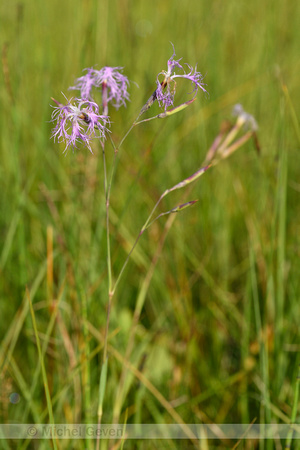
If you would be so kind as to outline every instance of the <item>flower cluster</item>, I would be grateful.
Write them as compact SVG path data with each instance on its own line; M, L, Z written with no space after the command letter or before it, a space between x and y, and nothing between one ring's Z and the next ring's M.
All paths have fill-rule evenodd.
M90 145L90 141L95 138L105 138L105 133L109 131L107 128L109 121L108 117L99 114L99 108L97 104L91 101L87 100L76 99L68 101L66 106L60 103L53 99L53 100L57 105L54 109L52 115L52 121L56 123L51 136L59 142L64 141L66 142L66 147L64 152L66 152L70 146L77 148L76 147L77 142L82 141L87 146L91 153L93 153Z
M52 132L52 137L60 142L65 140L66 144L65 152L71 146L76 148L76 144L81 140L92 152L90 144L91 140L95 138L100 138L104 139L108 130L107 127L110 123L108 117L108 105L110 104L117 109L121 106L126 106L126 101L130 100L128 91L129 81L127 77L123 75L121 67L110 67L106 66L97 71L93 67L85 69L85 74L77 79L74 86L70 87L71 90L79 90L80 94L80 98L67 101L67 105L63 105L55 100L56 105L52 114L52 122L57 122ZM173 105L176 88L176 78L182 78L191 82L193 89L194 99L199 89L205 92L202 74L197 71L197 67L193 68L187 64L189 70L187 74L180 63L181 59L175 60L175 50L173 45L173 54L167 63L167 71L161 71L157 76L156 80L157 88L151 97L141 110L139 116L149 109L156 99L160 106L165 109L164 117L178 111L190 104L193 99L174 109L167 111L167 108ZM99 107L95 102L93 98L93 89L100 89L102 94L102 116L99 112ZM182 74L176 74L175 69L181 70ZM160 81L162 74L164 78Z
M128 78L120 72L121 67L104 67L100 70L96 70L92 68L85 69L87 73L76 80L76 85L69 88L80 91L80 97L67 101L67 105L63 105L59 102L53 99L57 105L52 114L52 122L56 122L56 125L52 132L52 137L60 142L65 140L66 144L65 153L71 145L75 149L78 142L82 141L92 153L90 143L93 138L105 138L109 123L108 112L108 104L111 102L114 107L118 108L122 105L126 106L126 101L130 99L127 90L129 83ZM102 89L102 102L103 114L99 114L99 107L92 98L92 90L93 87Z
M158 100L160 107L162 107L166 110L168 107L173 105L176 88L176 78L181 78L189 80L192 84L193 89L193 93L197 94L199 87L203 92L207 92L202 82L203 78L200 72L198 72L196 66L194 70L189 64L185 64L189 67L189 73L185 72L182 66L179 62L182 58L178 60L174 60L175 54L175 50L173 45L173 54L168 61L168 70L160 72L157 76L157 88L155 92L156 99ZM176 74L175 71L176 67L184 72L180 74ZM159 80L160 75L164 76L163 82Z

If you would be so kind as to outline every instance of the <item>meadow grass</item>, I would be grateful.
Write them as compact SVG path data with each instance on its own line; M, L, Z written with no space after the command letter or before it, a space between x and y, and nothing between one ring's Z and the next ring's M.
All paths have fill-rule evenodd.
M100 389L101 423L180 423L187 440L135 441L114 442L115 448L234 448L236 440L195 441L186 423L298 423L300 282L299 191L300 140L299 113L299 1L183 1L147 2L79 0L22 2L5 0L0 4L2 68L0 76L1 116L1 144L0 353L0 423L98 423ZM110 201L110 236L112 283L114 283L143 225L161 194L198 170L224 119L229 119L233 105L240 102L258 120L260 153L251 140L231 156L206 172L188 189L171 192L158 207L157 215L187 201L197 199L198 203L184 211L161 218L143 233L119 281L111 308L107 344L107 373L98 384L103 362L108 294L107 251L102 149L93 145L94 155L85 148L63 155L64 146L51 141L51 96L60 99L85 67L122 66L131 83L131 102L119 111L111 110L112 138L118 144L155 88L155 80L172 53L171 41L177 54L204 74L209 96L199 95L193 104L173 116L141 124L133 129L122 146L113 182ZM96 442L88 440L0 440L3 448L95 449ZM238 448L283 448L296 440L239 441ZM115 152L107 142L105 163L111 168ZM179 103L188 100L182 90L175 99ZM112 441L99 441L101 448L112 447ZM158 106L153 105L150 116L160 113ZM11 393L19 394L18 402L12 401Z

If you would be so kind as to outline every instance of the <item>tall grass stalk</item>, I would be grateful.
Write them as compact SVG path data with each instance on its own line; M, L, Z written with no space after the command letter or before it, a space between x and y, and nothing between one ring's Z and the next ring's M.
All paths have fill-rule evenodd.
M82 310L82 314L83 340L81 343L82 352L83 354L81 360L83 364L82 371L82 383L84 403L84 413L85 423L88 424L92 423L92 417L91 388L90 358L90 338L87 325L88 315L88 311L87 298L86 294L82 288L80 290L80 294ZM89 450L92 448L92 443L90 439L86 439L86 448Z
M41 369L44 386L46 398L49 417L49 421L51 425L55 424L52 405L48 382L47 375L45 367L43 355L36 323L35 313L32 304L29 289L26 290L27 299L29 303L29 306L33 325L36 341ZM53 433L52 437L53 449L58 450L58 447L56 442L56 438Z
M294 396L292 409L291 420L291 424L293 425L297 423L297 424L299 428L299 418L297 421L297 415L299 412L299 402L300 380L300 363L299 363L297 376L296 378L294 390ZM292 426L288 434L285 445L285 450L289 450L292 446L292 442L293 436L295 430L294 430ZM299 429L298 431L298 439L299 437ZM299 356L298 359L299 361Z
M253 300L255 323L256 321L257 339L259 344L260 364L262 386L261 387L262 392L261 393L263 401L261 402L260 413L261 432L264 433L264 425L271 423L270 407L269 384L268 375L269 371L266 344L266 337L265 328L262 321L259 305L259 300L256 275L255 270L255 261L252 247L250 249L250 253L249 258L251 270L251 280ZM272 448L272 442L261 440L259 445L262 450L266 447L268 448Z

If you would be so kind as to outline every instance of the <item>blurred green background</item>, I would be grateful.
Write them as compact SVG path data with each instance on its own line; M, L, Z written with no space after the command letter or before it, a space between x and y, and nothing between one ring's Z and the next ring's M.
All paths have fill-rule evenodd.
M199 199L198 204L177 215L169 230L165 228L168 218L158 221L144 234L119 284L111 312L108 378L105 395L103 423L110 423L117 415L123 424L126 409L129 423L172 423L180 418L187 423L286 423L295 418L299 356L299 257L300 251L299 218L299 139L299 28L300 6L298 1L235 0L142 2L97 0L3 1L0 6L0 39L2 59L0 78L1 113L1 164L0 333L1 339L0 410L1 422L45 423L49 420L34 330L25 289L30 291L44 357L55 423L96 422L101 355L106 318L107 288L105 213L102 151L95 144L93 156L85 147L63 156L64 145L51 141L51 96L60 101L85 67L120 66L131 81L128 107L111 111L112 137L117 145L155 88L156 74L167 67L174 43L177 57L197 68L204 76L209 96L199 93L195 102L185 110L166 119L147 122L133 129L123 146L111 195L111 242L113 273L116 277L136 237L161 193L199 169L223 119L229 119L233 105L240 102L258 120L260 155L250 141L232 157L206 172L194 186L188 200ZM5 448L50 448L50 442L31 443L3 441ZM183 191L169 195L158 211L167 211L181 202ZM149 448L193 447L195 443L170 441L154 443ZM132 339L131 368L121 377L130 334ZM58 448L93 448L93 443L61 441ZM138 298L144 304L133 336L133 313ZM184 83L178 83L177 103L188 100ZM124 448L148 448L146 442L126 442ZM209 447L232 447L235 442L214 441ZM112 164L113 150L109 143L106 150L108 167ZM273 448L272 441L260 442L260 448ZM154 105L148 117L159 113L158 105ZM143 376L157 389L151 391ZM17 403L10 394L18 393ZM50 256L53 245L53 271ZM200 441L200 449L208 444Z

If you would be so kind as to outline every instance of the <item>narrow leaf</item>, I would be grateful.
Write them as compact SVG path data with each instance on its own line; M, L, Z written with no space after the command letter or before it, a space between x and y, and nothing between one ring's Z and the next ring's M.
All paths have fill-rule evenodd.
M99 390L99 400L98 413L98 417L102 417L103 407L103 403L106 386L107 376L108 359L107 357L104 363L103 363L100 377Z
M50 392L48 382L44 360L41 346L37 327L35 315L29 291L26 286L26 294L29 304L30 311L35 335L38 352L39 360L41 367L43 381L46 398L49 417L50 424L54 426L54 418L52 405ZM52 436L53 448L57 450L57 445L55 436Z

